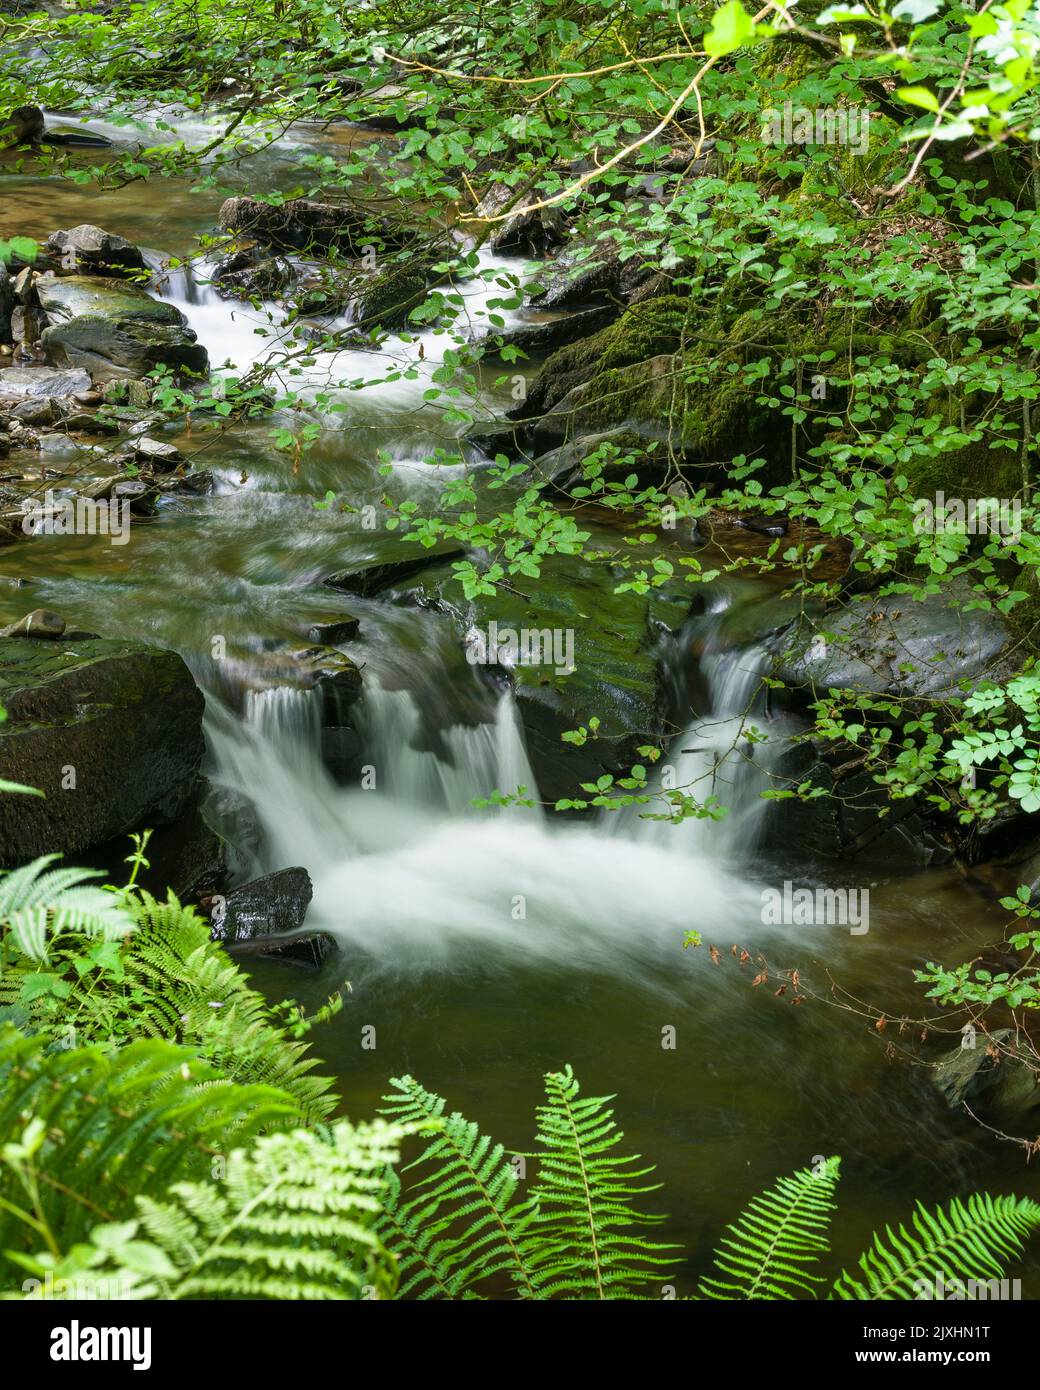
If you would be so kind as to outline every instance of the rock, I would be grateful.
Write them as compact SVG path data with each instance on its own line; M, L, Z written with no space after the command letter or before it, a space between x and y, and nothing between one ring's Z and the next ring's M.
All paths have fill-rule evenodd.
M145 516L154 515L157 509L158 494L155 487L140 479L129 479L114 483L109 496L118 503L128 502L132 515Z
M9 148L13 146L38 143L45 131L45 120L43 111L35 105L26 105L15 109L0 124L0 148Z
M284 291L293 282L295 275L292 265L282 257L263 256L257 247L239 249L221 259L212 270L211 282L223 297L269 298Z
M313 894L312 882L305 868L293 867L270 873L232 890L225 895L223 903L216 902L211 909L212 939L232 942L252 940L256 937L293 931L302 926Z
M247 798L233 789L219 784L210 784L202 802L202 815L232 851L237 865L243 868L260 863L267 847L267 839L259 816L253 803Z
M473 445L490 459L500 454L511 460L530 457L525 444L526 428L507 421L496 421L492 422L478 422L468 428L462 438L465 443Z
M351 658L331 647L319 646L290 653L294 665L299 669L309 685L318 689L322 695L323 711L322 718L324 726L341 727L345 723L343 711L359 698L362 688L362 675L356 664Z
M962 697L984 679L999 681L1013 673L1013 667L1002 659L1012 637L999 613L965 609L973 591L959 579L920 601L894 596L884 599L868 595L851 599L842 610L794 626L784 642L773 674L790 686L820 693L832 688L855 693L936 699Z
M114 435L119 433L119 427L115 422L93 414L87 411L75 411L64 418L61 423L62 429L70 433L86 433L106 435Z
M233 197L226 200L220 209L219 222L222 229L236 233L245 233L257 240L284 250L326 253L333 248L348 256L361 257L366 246L381 243L384 247L401 248L413 239L413 234L402 225L367 215L349 207L326 204L304 199L289 200L276 207L250 197Z
M993 1031L990 1039L980 1031L966 1037L975 1046L959 1046L947 1053L935 1067L932 1080L950 1107L956 1109L966 1104L983 1121L1009 1127L1019 1124L1027 1126L1031 1135L1035 1135L1035 1112L1040 1099L1040 1087L1035 1073L1029 1062L1029 1051L1017 1042L1010 1028Z
M782 516L753 513L746 513L735 518L733 524L741 528L772 537L778 537L786 534L788 527L788 519Z
M386 329L400 329L407 325L411 311L425 302L437 256L418 257L406 264L393 263L379 270L369 278L354 302L354 322L366 330L378 325Z
M14 341L11 322L15 299L12 280L5 265L0 261L0 345L12 345Z
M538 323L522 325L496 334L488 347L488 356L498 356L505 347L517 348L528 355L540 355L573 343L606 326L617 317L618 310L612 306L604 306Z
M84 275L115 276L131 275L147 270L142 251L127 240L91 224L83 224L69 230L59 230L51 235L46 244L49 250L61 257L63 268Z
M14 623L0 630L0 638L13 637L28 637L44 639L58 639L64 634L66 627L65 620L50 610L36 609Z
M563 245L567 236L567 221L564 213L556 206L534 210L530 205L540 200L540 195L532 192L523 196L511 209L502 222L493 222L488 244L493 251L541 254L551 248ZM494 184L479 204L474 215L477 218L493 218L502 214L516 196L516 190L504 184Z
M186 461L185 456L172 444L146 436L133 441L133 453L135 457L157 471L166 472L174 470Z
M388 561L376 559L361 563L348 570L330 575L322 581L325 586L364 597L370 597L414 576L430 566L447 559L461 559L466 552L455 543L443 542L428 548L415 546L412 553L406 557Z
M60 417L60 413L56 408L56 403L52 398L43 396L32 396L13 407L10 413L13 418L32 426L44 426L53 424Z
M360 624L356 617L349 615L343 615L310 625L306 636L313 642L320 644L333 644L352 640L358 635Z
M201 374L208 370L208 357L182 313L174 305L159 301L133 286L102 277L70 276L59 279L44 275L37 283L37 293L51 324L41 338L48 353L72 366L85 366L101 376L145 374L157 365L165 365Z
M654 441L646 441L624 426L613 430L579 436L536 458L532 465L532 474L567 490L583 481L583 463L606 445L621 451L619 464L605 466L602 476L610 481L616 476L620 479L635 471L645 477L649 460L653 458ZM661 473L668 470L667 452L662 449L660 463L655 471ZM638 468L624 456L631 450L637 450L640 456Z
M53 398L61 398L90 390L91 380L86 371L76 368L65 370L42 366L20 366L0 370L0 391L5 395L20 397L30 397L43 396Z
M63 639L0 638L0 701L9 716L0 726L0 778L39 788L46 796L0 796L0 858L6 864L20 863L47 852L72 854L131 831L170 822L178 816L193 792L205 747L201 728L204 699L179 655L133 642L67 634Z
M15 276L12 282L12 287L15 299L22 305L30 304L33 294L35 272L31 266L27 265Z
M417 577L410 591L416 606L434 607L449 615L457 625L460 644L466 642L468 657L496 686L507 680L513 687L529 756L543 798L581 797L580 783L628 770L639 761L638 746L663 742L668 732L668 699L659 658L661 625L676 631L686 619L697 597L682 578L649 594L614 593L623 571L581 556L547 555L542 559L542 579L529 595L506 587L466 602L445 563ZM495 622L499 638L507 630L537 635L543 660L537 664L517 663L510 668L478 659L494 657L487 649L490 623ZM595 715L601 722L596 736L581 746L562 742L561 734L578 728ZM573 658L573 670L567 671L568 657Z

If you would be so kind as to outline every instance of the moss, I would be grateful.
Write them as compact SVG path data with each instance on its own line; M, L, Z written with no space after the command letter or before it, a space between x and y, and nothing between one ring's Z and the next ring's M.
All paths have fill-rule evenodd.
M1021 467L1016 453L1006 449L990 449L984 439L943 455L916 458L900 464L898 471L906 477L910 491L920 497L931 497L941 490L947 497L974 498L991 497L1013 499L1021 492Z

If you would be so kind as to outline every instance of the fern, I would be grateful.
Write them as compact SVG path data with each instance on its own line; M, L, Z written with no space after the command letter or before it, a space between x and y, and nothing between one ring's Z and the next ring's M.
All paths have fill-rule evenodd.
M663 1219L637 1213L630 1200L657 1188L637 1181L653 1169L633 1167L639 1160L610 1153L623 1137L614 1125L607 1098L582 1098L571 1068L546 1075L547 1103L539 1108L539 1175L527 1199L518 1198L518 1176L504 1149L456 1112L444 1119L445 1102L409 1077L393 1081L398 1094L386 1097L386 1114L416 1126L436 1124L442 1127L407 1171L426 1166L431 1170L405 1193L396 1175L390 1177L386 1216L380 1230L388 1246L396 1253L402 1273L401 1295L425 1298L473 1296L477 1286L496 1277L509 1279L521 1297L542 1299L564 1294L584 1298L626 1297L660 1275L670 1261L664 1253L674 1248L647 1242L637 1231Z
M815 1294L814 1286L823 1280L808 1270L829 1248L826 1233L836 1204L832 1201L839 1176L840 1159L832 1156L819 1170L805 1169L781 1178L773 1189L752 1199L735 1223L727 1227L714 1256L715 1267L724 1278L706 1278L700 1286L701 1296L712 1299L746 1299L791 1300L801 1293Z
M310 1074L320 1065L303 1042L292 1041L272 1018L268 1004L219 944L211 941L209 926L192 908L182 906L172 893L162 902L143 892L125 897L128 932L123 932L118 954L85 956L82 942L73 929L51 943L46 981L32 967L15 965L0 978L0 1006L7 1005L12 1022L59 1037L64 1042L119 1042L128 1037L150 1037L189 1044L227 1079L245 1084L266 1084L289 1092L299 1104L293 1123L311 1123L328 1116L337 1104L330 1079ZM102 896L119 903L119 896L109 891Z
M111 1053L94 1047L47 1052L42 1039L24 1037L8 1026L0 1029L0 1205L0 1249L14 1245L13 1224L46 1231L54 1246L65 1246L84 1235L99 1219L114 1220L131 1212L136 1195L161 1195L172 1182L209 1170L215 1154L296 1112L291 1097L271 1087L234 1085L182 1047L154 1041L137 1042ZM30 1122L39 1139L31 1155L21 1157L19 1146Z
M481 1135L477 1125L456 1112L444 1119L445 1101L408 1076L391 1080L397 1093L386 1097L384 1113L415 1128L439 1127L408 1171L427 1165L432 1169L403 1196L399 1176L389 1173L386 1209L379 1228L383 1238L397 1256L401 1277L400 1296L457 1298L471 1291L476 1284L505 1273L528 1298L537 1295L525 1264L524 1237L532 1216L532 1201L517 1202L518 1177L502 1146Z
M845 1300L906 1300L918 1297L918 1281L924 1280L932 1288L940 1274L947 1284L955 1280L983 1282L1004 1277L1007 1259L1021 1254L1025 1240L1040 1224L1040 1205L1028 1199L973 1194L964 1201L953 1199L947 1209L937 1208L931 1212L919 1203L912 1219L912 1230L900 1223L897 1233L887 1226L884 1239L875 1232L870 1246L857 1263L861 1278L843 1270L835 1283L830 1297Z
M376 1233L387 1169L396 1162L405 1128L378 1120L358 1127L340 1121L324 1136L305 1129L258 1138L251 1152L231 1152L222 1182L176 1182L164 1201L138 1197L136 1221L94 1231L92 1249L75 1253L75 1266L140 1298L314 1300L392 1297L396 1280L393 1262ZM67 1262L59 1271L64 1278L74 1271Z
M49 938L67 931L79 933L89 938L99 937L106 941L118 941L134 929L134 921L119 896L87 882L102 875L75 867L47 868L61 856L50 854L0 876L0 927L3 931L5 962L9 945L32 961L41 963L47 960Z

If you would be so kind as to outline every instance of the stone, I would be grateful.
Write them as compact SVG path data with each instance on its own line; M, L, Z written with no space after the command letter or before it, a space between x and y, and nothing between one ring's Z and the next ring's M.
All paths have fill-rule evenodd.
M42 366L18 366L0 370L0 391L5 395L24 397L43 396L57 399L90 390L91 380L86 371L76 368L65 370Z
M37 281L37 294L51 324L42 334L43 345L52 358L74 366L88 367L99 376L141 376L161 364L198 374L208 371L208 356L177 306L156 299L126 282L95 276L69 276L58 279L48 275Z
M296 251L327 252L333 249L350 256L360 257L368 245L381 242L385 247L400 248L413 239L413 233L401 224L370 216L347 206L339 206L303 199L291 199L276 207L250 197L241 196L227 199L220 209L219 222L222 229L236 233L244 233L260 241L283 250Z
M319 644L333 644L352 640L358 635L360 624L356 617L347 615L312 624L306 633L310 641Z
M414 576L430 566L444 560L463 558L466 552L456 544L450 542L437 544L429 548L415 546L407 557L391 560L374 559L329 576L322 581L325 586L364 597L370 597Z
M13 146L38 143L45 132L45 119L43 111L36 105L24 105L13 110L0 124L0 148L9 148Z
M223 898L214 900L209 906L213 939L233 943L295 931L302 927L313 893L312 883L305 867L289 867L263 876L229 891Z
M134 441L133 450L135 457L157 471L164 472L172 471L187 461L184 456L173 444L146 436Z
M139 274L147 269L143 255L139 248L123 238L91 224L83 224L68 230L60 230L52 234L47 241L47 248L62 259L64 269L73 269L79 274L119 276Z
M10 347L14 342L12 330L12 314L14 307L15 299L12 279L5 265L0 261L0 347Z
M36 609L26 615L21 619L0 630L0 637L28 637L46 639L56 639L61 637L66 629L65 620L50 610Z
M180 655L134 642L67 633L59 639L0 638L0 702L9 716L0 726L0 778L41 789L45 796L0 796L0 863L17 864L51 851L71 855L119 836L174 821L193 794L204 751L202 728L204 699Z

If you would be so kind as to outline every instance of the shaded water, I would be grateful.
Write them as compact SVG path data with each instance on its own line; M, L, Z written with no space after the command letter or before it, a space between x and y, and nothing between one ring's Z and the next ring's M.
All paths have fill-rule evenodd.
M658 1163L669 1234L690 1256L677 1284L687 1290L721 1227L752 1193L819 1154L845 1155L837 1255L855 1255L870 1228L907 1214L914 1196L933 1202L977 1187L1037 1194L1037 1180L1018 1155L943 1107L926 1077L855 1013L750 984L762 957L775 970L798 968L813 993L826 994L831 979L894 1016L921 1011L910 971L930 956L959 961L1003 934L1003 917L951 871L870 883L870 933L856 938L838 928L765 928L760 892L790 875L754 852L763 804L757 796L771 743L750 751L735 737L754 696L763 650L727 639L728 614L748 593L723 583L675 648L676 689L683 690L691 661L707 694L669 754L682 784L700 778L734 811L727 819L671 825L626 812L613 823L562 823L533 809L475 810L472 799L534 783L512 699L480 683L444 617L321 590L323 575L398 549L385 534L361 530L355 515L314 507L327 490L375 505L384 492L433 501L440 481L422 458L454 435L422 397L444 340L426 333L419 348L396 339L374 365L370 354L348 353L308 368L307 387L381 373L393 353L417 375L356 394L298 466L271 447L268 423L178 441L217 473L213 497L166 501L157 520L136 526L126 548L93 537L43 538L0 552L0 622L45 604L77 626L178 648L210 694L208 730L213 775L256 802L268 844L260 870L303 863L316 883L311 922L333 931L344 949L320 977L294 976L261 961L251 967L264 989L317 1003L347 975L352 987L342 1014L315 1042L339 1077L348 1112L370 1114L390 1075L411 1071L518 1151L530 1148L541 1073L571 1061L589 1093L615 1092L630 1147ZM300 638L310 623L350 611L362 620L361 638L343 648L364 664L363 757L378 774L375 790L335 787L320 764L318 713L308 693L270 687L271 650ZM214 221L217 199L175 184L96 197L56 181L11 177L0 232L37 234L91 219L162 252L183 254ZM183 304L217 366L269 351L270 319L174 274L163 291ZM254 164L255 187L285 177L284 150ZM476 407L491 417L506 401L486 377ZM229 679L249 689L238 714L220 703ZM389 479L376 472L380 448L395 461ZM214 637L224 637L230 660L213 662ZM701 931L704 947L682 950L687 930ZM1025 1293L1040 1295L1035 1261ZM474 286L474 318L488 294ZM492 273L520 268L488 259Z

